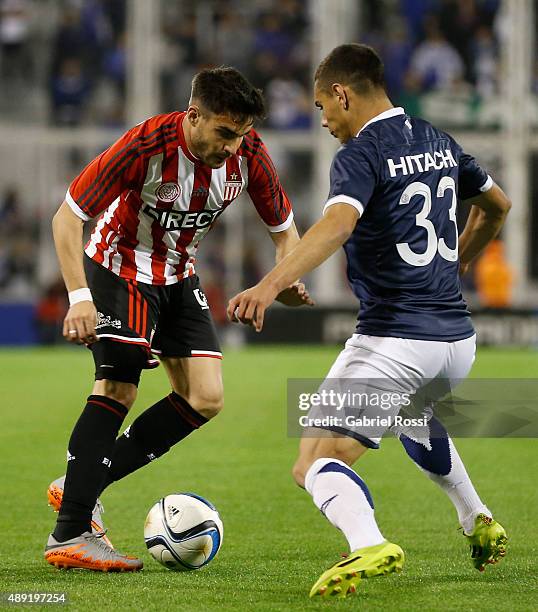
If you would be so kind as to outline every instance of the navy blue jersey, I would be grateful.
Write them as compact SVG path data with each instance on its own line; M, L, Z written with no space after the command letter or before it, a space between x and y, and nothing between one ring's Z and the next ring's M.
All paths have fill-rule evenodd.
M357 332L370 335L441 341L454 341L470 337L474 332L469 313L461 293L458 268L458 235L456 221L457 200L473 197L490 188L493 181L471 156L467 155L452 137L423 120L407 116L400 107L383 113L367 124L358 135L339 149L334 158L331 170L331 188L326 207L341 201L355 206L361 214L359 222L344 247L347 258L347 274L352 290L360 301L360 309Z

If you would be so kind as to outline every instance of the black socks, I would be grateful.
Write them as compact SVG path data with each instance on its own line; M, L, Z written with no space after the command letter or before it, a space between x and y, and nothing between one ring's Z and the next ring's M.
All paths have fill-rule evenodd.
M194 410L186 400L173 392L139 415L125 433L116 440L119 429L128 411L124 405L104 396L93 395L88 398L87 403L73 430L69 443L68 463L61 508L53 535L60 543L75 537L86 531L91 531L91 516L97 497L109 484L122 478L164 454L174 445L206 422L206 418Z
M136 418L129 428L116 441L112 455L112 462L111 469L107 471L105 480L102 489L106 488L109 484L122 478L164 454L174 445L205 423L207 419L193 409L185 399L173 392L149 408Z
M75 537L86 531L91 531L90 523L93 509L111 465L111 460L118 431L128 411L124 405L105 396L91 395L73 430L68 447L68 462L62 503L54 533L55 539L61 542Z

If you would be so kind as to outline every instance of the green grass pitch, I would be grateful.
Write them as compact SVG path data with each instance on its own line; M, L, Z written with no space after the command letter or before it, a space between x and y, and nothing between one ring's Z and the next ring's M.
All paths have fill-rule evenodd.
M481 574L471 567L465 542L457 527L456 514L444 495L417 470L394 439L386 439L380 451L370 451L356 466L372 491L379 525L387 538L400 544L408 555L403 574L363 581L356 597L335 601L308 600L308 592L313 581L346 550L345 538L325 521L307 494L295 486L289 473L296 453L297 440L287 438L285 398L286 377L323 377L337 353L337 347L261 347L227 352L224 362L226 411L160 460L108 489L103 497L110 537L119 550L141 556L146 566L140 574L109 575L76 571L60 572L43 562L43 547L55 517L46 504L45 489L51 480L64 472L67 439L91 385L91 355L82 349L0 351L1 411L0 442L2 453L0 592L67 592L72 610L304 610L459 610L538 610L537 573L538 523L536 519L538 458L536 439L460 440L456 443L479 492L509 533L509 554L503 562ZM224 544L217 558L200 572L172 573L154 562L146 551L142 532L145 515L157 498L176 491L195 491L217 504L225 526ZM538 353L531 350L480 350L473 372L474 377L537 377ZM129 420L168 391L162 368L144 374L138 399Z

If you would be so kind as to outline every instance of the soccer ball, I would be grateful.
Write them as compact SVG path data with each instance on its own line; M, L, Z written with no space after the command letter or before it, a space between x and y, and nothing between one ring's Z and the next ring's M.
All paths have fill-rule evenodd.
M223 524L216 509L210 502L199 496L192 493L181 493L166 496L153 505L147 516L144 527L144 534L146 545L153 558L166 567L171 569L183 571L198 569L210 562L220 549L223 538Z

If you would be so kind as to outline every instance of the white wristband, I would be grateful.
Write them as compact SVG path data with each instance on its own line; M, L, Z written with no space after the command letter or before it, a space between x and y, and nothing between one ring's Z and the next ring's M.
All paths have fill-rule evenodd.
M68 293L69 302L70 306L74 306L73 305L83 301L93 301L92 295L90 289L86 287L75 290Z

